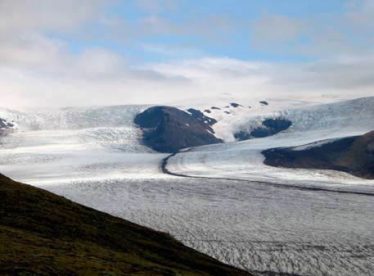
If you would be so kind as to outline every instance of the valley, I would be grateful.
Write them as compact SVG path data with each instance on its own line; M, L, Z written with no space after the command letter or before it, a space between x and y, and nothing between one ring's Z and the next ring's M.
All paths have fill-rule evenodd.
M230 115L219 109L211 109L211 113L203 113L218 121L212 127L217 138L226 142L196 147L173 154L159 153L141 144L142 132L133 122L136 115L145 110L149 106L129 106L78 108L32 112L20 112L1 110L0 117L16 124L16 131L1 138L0 172L18 180L63 196L73 201L151 228L168 233L183 243L226 263L245 269L256 275L271 275L268 273L286 273L293 275L366 275L374 269L373 264L374 249L373 180L359 178L346 173L332 170L280 168L265 165L262 150L280 147L301 147L307 144L317 146L324 140L363 134L374 129L373 114L374 97L321 105L311 105L305 108L275 109L272 100L249 109L247 104L230 108ZM241 130L246 131L259 126L267 118L285 117L293 123L290 127L271 136L240 141L234 141L234 133ZM353 115L346 110L362 110Z

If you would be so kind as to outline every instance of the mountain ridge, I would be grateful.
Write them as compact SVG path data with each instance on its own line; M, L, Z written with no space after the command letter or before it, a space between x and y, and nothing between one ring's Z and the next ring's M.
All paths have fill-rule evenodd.
M297 168L328 169L343 171L362 178L374 179L374 130L363 135L348 137L326 142L315 146L311 145L307 145L299 149L301 147L278 148L262 151L265 157L265 164L278 167Z

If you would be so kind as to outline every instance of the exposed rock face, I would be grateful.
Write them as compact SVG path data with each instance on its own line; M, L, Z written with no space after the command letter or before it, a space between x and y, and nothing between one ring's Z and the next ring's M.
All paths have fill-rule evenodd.
M0 135L5 135L9 133L14 127L14 124L6 121L7 120L5 120L1 118L0 119Z
M149 147L159 152L172 153L184 148L217 143L221 143L222 141L214 136L214 132L210 125L214 123L214 119L205 116L204 114L197 110L189 111L193 114L188 113L173 107L161 106L155 106L157 107L152 107L137 115L134 121L138 126L142 128L143 134L143 143Z
M270 104L266 101L260 101L260 104L268 106L266 105L268 105Z
M234 134L235 139L241 141L256 138L261 138L266 137L277 134L278 133L287 129L292 125L292 122L286 119L282 118L278 118L274 119L267 119L262 122L262 126L256 128L250 131L240 131Z
M319 146L311 147L301 150L297 150L297 148L277 148L264 151L263 153L265 157L265 164L278 167L297 168L329 169L334 170L343 171L360 177L374 179L374 131L373 131L361 136L349 137L326 143Z
M187 110L194 118L205 124L207 124L211 126L218 122L214 119L204 115L202 112L196 109L191 108Z

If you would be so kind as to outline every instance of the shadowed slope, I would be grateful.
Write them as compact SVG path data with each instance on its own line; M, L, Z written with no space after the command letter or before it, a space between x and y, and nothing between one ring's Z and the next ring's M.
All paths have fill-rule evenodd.
M186 247L168 235L132 223L89 208L85 207L53 194L33 187L15 182L10 179L0 175L0 274L11 275L19 274L36 275L42 274L73 275L79 274L94 275L100 274L111 275L239 275L248 275L248 273L221 263L192 249Z
M343 171L360 177L374 179L374 131L370 132L360 136L349 137L330 142L328 142L318 146L310 147L301 150L296 148L277 148L264 151L263 153L266 157L265 164L275 166L293 168L302 168L329 169Z
M159 152L172 153L184 148L198 146L223 142L223 141L215 137L213 129L211 127L216 121L211 118L204 116L204 114L194 109L189 109L190 114L188 113L173 107L163 106L155 106L148 109L137 115L134 120L135 124L139 126L143 132L143 143L147 146Z

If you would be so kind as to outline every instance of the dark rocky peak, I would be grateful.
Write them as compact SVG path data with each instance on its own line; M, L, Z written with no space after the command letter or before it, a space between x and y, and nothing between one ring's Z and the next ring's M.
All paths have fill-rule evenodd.
M262 122L262 125L268 128L273 129L279 132L287 129L292 125L292 122L286 119L282 118L274 118L276 119L271 118L269 119L267 119Z
M190 113L183 111L173 107L163 106L157 106L149 108L135 117L134 122L143 130L143 143L147 146L157 151L170 153L179 151L180 149L216 143L221 143L222 141L214 136L214 132L210 125L212 122L211 120L207 121L206 116L201 112L197 110L189 110Z
M191 108L187 110L194 118L202 122L211 126L218 122L216 120L205 115L200 111L196 109ZM209 112L210 114L210 111Z
M266 106L270 104L266 101L260 101L260 104L264 106Z
M271 136L276 134L289 128L292 124L292 122L284 118L268 118L270 119L265 119L259 127L249 130L242 130L233 134L236 140L241 141L256 138L261 138Z
M221 110L219 107L213 106L212 105L211 109L216 110Z
M13 128L14 126L14 124L6 121L7 120L5 120L1 118L0 119L0 129L2 129Z
M13 130L15 126L14 124L9 122L4 119L0 118L0 135L5 135L9 133Z
M240 104L236 103L232 102L234 103L230 103L231 106L235 108L240 107L238 106L242 106Z

